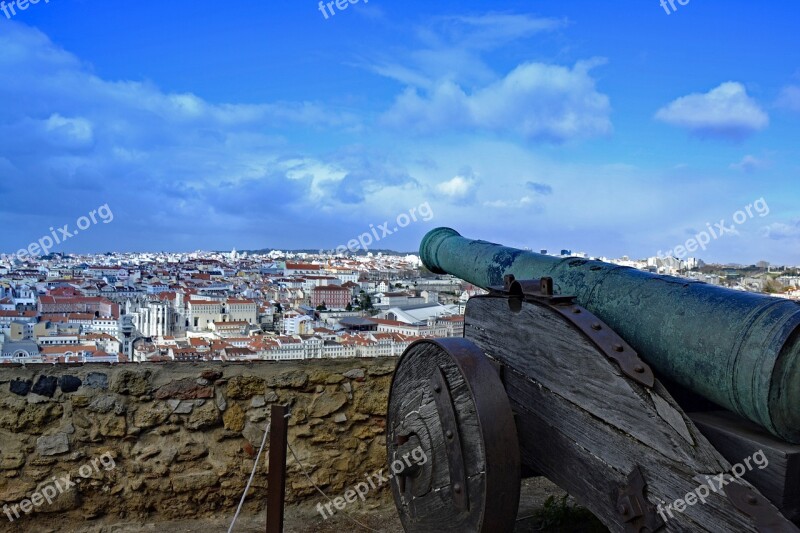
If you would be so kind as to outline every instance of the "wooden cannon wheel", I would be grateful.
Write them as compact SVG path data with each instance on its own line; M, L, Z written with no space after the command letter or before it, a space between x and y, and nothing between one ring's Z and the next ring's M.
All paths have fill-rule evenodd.
M457 338L417 341L404 352L394 376L388 404L387 448L392 490L403 526L407 532L496 532L511 531L517 516L520 485L520 460L517 433L509 401L495 368L481 350L468 340Z

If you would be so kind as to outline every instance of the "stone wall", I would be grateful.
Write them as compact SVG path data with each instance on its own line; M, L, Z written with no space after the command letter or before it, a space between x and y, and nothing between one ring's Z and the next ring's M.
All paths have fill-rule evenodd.
M0 371L0 505L16 506L36 493L60 492L54 497L39 500L29 515L16 520L17 524L38 520L54 520L53 512L67 515L64 519L92 519L107 515L121 519L199 517L233 512L242 494L267 423L271 403L291 406L289 442L310 470L313 481L333 495L385 466L385 417L388 392L396 359L384 358L292 362L166 364L3 367ZM287 502L297 502L317 494L289 453ZM262 507L266 496L266 456L262 458L250 497L250 511ZM2 513L0 523L8 524L7 514ZM69 474L73 485L63 478Z

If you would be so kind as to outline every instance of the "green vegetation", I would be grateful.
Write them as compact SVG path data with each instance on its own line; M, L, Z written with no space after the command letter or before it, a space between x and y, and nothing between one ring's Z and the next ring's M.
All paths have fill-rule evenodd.
M359 309L367 311L371 311L374 307L370 296L363 291L361 291L358 298Z
M785 292L786 289L778 282L774 279L769 279L764 283L764 287L763 289L765 293L772 294Z
M606 533L607 529L593 514L586 509L573 504L567 504L568 495L559 498L552 496L548 497L542 509L536 512L533 518L537 524L536 531L565 532Z

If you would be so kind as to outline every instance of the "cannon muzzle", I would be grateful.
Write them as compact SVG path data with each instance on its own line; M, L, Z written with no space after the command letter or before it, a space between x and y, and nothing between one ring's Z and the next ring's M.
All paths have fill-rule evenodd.
M613 328L661 375L718 404L755 422L786 441L800 444L800 304L789 300L723 288L696 281L650 273L594 260L552 257L478 240L467 239L451 228L437 228L428 233L421 242L420 253L424 265L434 273L453 275L482 288L503 284L504 274L512 274L518 279L553 278L556 293L574 295L578 302Z

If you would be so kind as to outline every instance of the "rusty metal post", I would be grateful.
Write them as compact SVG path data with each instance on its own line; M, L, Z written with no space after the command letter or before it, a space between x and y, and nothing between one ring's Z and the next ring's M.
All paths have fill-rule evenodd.
M286 468L288 437L288 421L286 417L288 410L287 406L273 405L271 409L270 432L269 465L267 499L267 514L266 533L283 533L284 519L284 507L286 480Z

